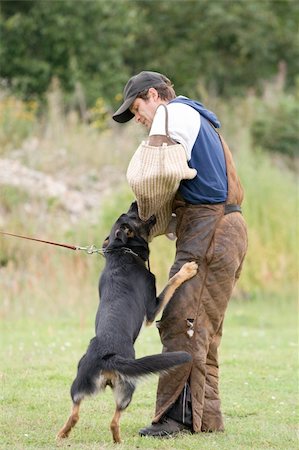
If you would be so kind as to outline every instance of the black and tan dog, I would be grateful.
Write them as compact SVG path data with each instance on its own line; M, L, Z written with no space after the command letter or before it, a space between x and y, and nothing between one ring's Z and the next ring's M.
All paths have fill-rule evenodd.
M120 429L119 424L121 413L130 403L139 377L152 373L160 372L185 363L191 360L190 354L181 351L165 353L135 359L134 343L140 331L145 317L147 324L152 323L156 316L170 300L175 290L185 281L193 277L197 271L197 266L195 262L186 263L177 274L172 277L160 295L156 296L155 276L146 268L146 262L149 258L148 235L156 220L153 215L147 222L142 222L138 216L137 204L133 202L127 214L122 214L114 225L107 241L105 250L106 264L101 276L99 286L100 302L96 317L96 336L91 340L86 353L79 362L77 375L71 387L71 394L73 405L71 414L67 421L58 434L57 438L66 438L78 420L80 403L86 395L94 394L103 389L108 385L113 389L116 403L116 410L110 426L114 442L120 443Z

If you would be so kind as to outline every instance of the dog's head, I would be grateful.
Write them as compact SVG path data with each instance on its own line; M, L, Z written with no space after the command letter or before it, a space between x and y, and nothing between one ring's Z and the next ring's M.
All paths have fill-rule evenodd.
M130 239L133 244L133 241L137 242L141 240L148 242L149 234L156 222L156 218L153 214L147 221L143 221L139 218L138 211L137 202L133 202L130 207L127 213L122 214L117 220L113 226L109 236L104 243L104 248L113 242L118 243L122 245L126 245Z

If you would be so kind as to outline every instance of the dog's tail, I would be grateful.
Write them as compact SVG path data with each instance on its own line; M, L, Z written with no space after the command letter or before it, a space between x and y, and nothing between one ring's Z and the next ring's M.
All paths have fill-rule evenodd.
M115 372L126 378L131 379L137 378L156 373L162 372L191 361L191 355L183 351L169 352L144 357L137 359L133 359L125 358L115 354L109 354L102 358L95 353L91 353L88 358L85 354L81 359L79 363L77 376L73 382L71 389L71 395L73 402L79 404L85 395L95 394L100 389L105 388L105 384L101 385L101 380L99 376L102 372ZM92 340L91 345L95 342ZM103 381L106 381L104 376Z
M107 369L116 371L123 375L131 377L139 377L164 371L191 361L191 356L188 352L181 351L175 352L167 352L159 354L143 357L135 360L123 358L117 355L113 356L108 360L105 361L105 365Z

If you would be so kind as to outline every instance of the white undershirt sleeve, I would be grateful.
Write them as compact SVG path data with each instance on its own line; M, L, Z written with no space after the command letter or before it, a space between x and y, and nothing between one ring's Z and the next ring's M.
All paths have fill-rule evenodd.
M183 145L185 149L187 157L190 161L192 149L199 132L201 123L200 118L200 114L193 108L187 105L180 103L171 103L167 105L168 115L168 126L169 136L175 141ZM165 111L164 107L159 106L154 117L151 129L149 135L166 135L165 124Z

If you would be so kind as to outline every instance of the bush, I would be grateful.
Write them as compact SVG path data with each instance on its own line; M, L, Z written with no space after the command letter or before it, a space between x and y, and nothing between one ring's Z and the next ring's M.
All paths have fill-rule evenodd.
M299 106L298 101L295 97L285 96L278 101L275 105L276 106L264 104L253 123L251 129L254 147L260 147L265 150L278 153L292 157L299 156L298 148L299 140L298 128Z

